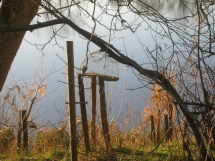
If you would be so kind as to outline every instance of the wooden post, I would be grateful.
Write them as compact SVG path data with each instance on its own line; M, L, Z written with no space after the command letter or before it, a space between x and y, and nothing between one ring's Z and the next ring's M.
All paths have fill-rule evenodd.
M188 125L187 121L184 121L183 132L183 139L185 140L189 140L188 126Z
M25 153L28 153L28 134L27 119L27 110L22 110L22 118L23 124L22 122L23 128L23 146Z
M80 104L81 110L82 126L84 137L84 139L86 151L87 155L90 150L89 134L87 119L86 104L84 103L85 101L85 97L84 88L83 79L79 74L78 79L79 88Z
M169 127L168 132L169 140L172 140L173 134L173 124L172 115L169 115L169 119L168 124L169 125L168 129Z
M157 139L156 137L157 140L157 146L159 144L160 140L160 132L161 118L161 113L159 109L158 110L158 114L156 115L157 119L156 117L157 129L156 128L157 133L156 131Z
M166 141L170 140L169 139L169 131L168 133L169 126L168 119L168 115L164 115L165 128L165 132L166 136L164 137L166 137Z
M107 119L106 103L105 100L105 91L104 82L104 78L100 77L99 78L99 86L100 100L101 116L102 125L103 135L104 137L107 150L108 153L110 153L112 149L111 147L110 140L109 129Z
M151 129L151 141L153 141L155 146L155 131L154 120L154 116L152 115L151 114L150 119L151 127L150 125Z
M91 101L92 99L91 103L92 113L91 128L91 133L92 143L95 143L96 135L96 76L92 76L91 79L92 96Z
M22 124L21 122L22 120L22 114L20 110L18 114L19 114L19 115L18 119L19 117L18 124L18 128L17 141L17 150L19 154L21 147L21 141L22 127L21 128Z
M71 135L70 141L72 153L71 155L72 157L72 161L76 161L78 160L77 147L76 127L76 115L75 98L75 91L74 74L74 60L73 45L73 41L67 41L67 51L68 73L68 104L69 108L70 122L70 137Z

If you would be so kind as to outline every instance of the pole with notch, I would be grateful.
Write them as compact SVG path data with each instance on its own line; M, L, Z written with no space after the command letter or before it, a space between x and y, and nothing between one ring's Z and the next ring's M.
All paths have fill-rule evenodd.
M67 41L67 59L68 67L67 65L68 71L68 104L70 119L70 137L71 135L70 141L71 147L72 153L71 151L72 161L76 161L78 160L77 147L76 127L76 115L75 98L75 91L74 74L74 58L73 45L73 41Z

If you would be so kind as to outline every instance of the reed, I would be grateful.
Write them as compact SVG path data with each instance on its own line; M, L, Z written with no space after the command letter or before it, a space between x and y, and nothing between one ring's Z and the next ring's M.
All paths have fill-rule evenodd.
M185 145L189 146L190 150L195 153L196 147L188 128L178 121L178 113L174 110L175 108L168 93L157 86L153 85L153 92L150 100L148 100L148 104L139 114L140 121L138 125L131 127L134 113L137 109L135 101L131 104L125 101L126 86L123 87L123 94L121 99L126 107L125 111L126 115L123 121L125 128L122 128L122 124L119 122L121 110L116 119L112 113L113 109L113 102L114 92L116 88L112 84L111 89L107 95L107 107L108 121L110 140L112 147L112 153L108 153L106 150L106 145L102 130L101 117L97 111L96 122L96 131L95 138L90 137L91 152L86 153L83 131L80 117L77 117L77 122L78 152L79 160L111 160L109 161L118 160L180 160L185 159L189 156L185 150ZM4 98L5 103L1 110L3 118L1 121L5 124L14 124L13 128L0 128L0 146L1 154L5 154L10 160L20 160L24 159L35 160L45 160L49 159L54 160L71 160L69 143L70 139L68 125L68 113L65 113L65 117L63 121L58 124L50 126L46 126L42 124L38 127L29 130L29 151L27 155L23 152L22 145L18 152L17 150L18 140L17 130L22 127L19 120L19 110L17 109L18 105L14 102L13 103L14 98L11 91ZM151 127L150 117L154 115L154 131L155 133L154 140L151 139L152 134L150 129ZM15 117L12 120L6 112L8 105L12 105L12 112ZM14 90L25 100L21 87L16 87ZM88 120L89 134L92 130L91 122ZM167 114L169 121L167 127L164 119ZM86 88L89 88L90 83L86 81ZM99 107L99 102L97 99L97 110L101 107ZM90 90L86 91L86 95L90 95ZM88 104L88 112L92 109ZM39 95L40 88L37 89ZM28 120L29 126L32 125ZM6 157L0 155L0 158ZM195 158L199 158L197 154Z

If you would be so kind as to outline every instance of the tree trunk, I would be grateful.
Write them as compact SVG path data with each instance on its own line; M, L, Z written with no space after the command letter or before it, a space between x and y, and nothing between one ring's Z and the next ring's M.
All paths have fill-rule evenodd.
M32 20L35 16L38 10L38 5L34 3L30 0L3 0L2 3L0 13L0 28L4 28L6 27L8 28L13 27L24 26L29 25ZM0 33L0 50L1 48L0 57L0 91L1 91L8 74L9 71L14 58L20 46L22 41L25 34L25 32L8 32L4 33Z

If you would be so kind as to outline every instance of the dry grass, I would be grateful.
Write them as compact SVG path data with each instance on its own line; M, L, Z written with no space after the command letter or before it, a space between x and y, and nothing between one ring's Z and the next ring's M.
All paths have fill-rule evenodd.
M128 159L133 160L143 156L155 148L156 148L153 144L150 139L150 133L142 128L142 126L138 126L129 131L122 132L116 122L109 125L111 138L111 143L113 147L113 151L112 154L107 154L105 146L104 139L102 135L102 130L101 126L97 126L97 134L96 143L91 144L92 152L86 156L83 140L82 130L79 131L79 137L78 148L80 160L87 160L91 161L102 160L111 160L111 157L115 156L119 159L124 160ZM57 128L52 128L54 127L40 129L35 131L35 138L29 153L32 159L36 159L35 158L43 160L53 158L51 159L56 159L56 158L60 160L64 158L69 158L69 137L68 132L65 125ZM163 157L167 158L172 156L177 157L176 153L180 151L180 155L183 154L183 149L180 142L177 141L179 145L176 144L176 140L174 140L174 145L172 142L168 143L161 143L159 147L153 154L146 157L149 158L156 155L156 158ZM3 152L10 155L10 160L16 160L21 157L16 152L16 140L14 140L6 143L8 150ZM1 135L3 140L8 136L11 135L11 131L7 130L8 135Z
M113 156L117 157L118 160L132 160L140 158L146 155L145 159L155 157L158 161L160 157L170 161L173 158L180 158L184 151L181 140L178 124L174 124L174 128L172 130L177 134L168 142L164 141L165 133L163 119L164 114L170 115L171 123L176 119L176 113L173 109L175 108L168 93L158 86L154 86L154 92L150 102L140 115L142 121L136 127L130 128L129 125L132 121L133 113L132 109L126 110L126 117L124 121L126 129L123 131L118 124L117 121L112 121L109 125L109 132L113 149L112 153L108 153L106 150L104 138L100 121L100 116L97 116L96 138L90 138L90 141L94 140L91 144L91 151L87 156L86 154L81 123L77 124L78 144L78 149L80 160L113 160ZM70 151L69 147L70 143L68 125L65 123L57 127L43 128L35 130L29 139L29 154L31 159L38 159L42 160L49 159L65 160L69 158ZM0 148L1 152L9 155L11 160L15 160L22 155L22 150L18 156L17 153L17 143L14 136L15 136L13 129L2 129L0 132L0 143L1 141ZM150 128L149 119L152 114L155 118L155 126L157 134L156 137L160 137L155 146L153 141L150 138ZM112 93L108 95L110 105L112 103L111 96L112 98ZM91 131L91 127L89 124L89 132ZM136 109L135 104L132 108ZM151 153L148 156L147 153Z
M7 127L0 129L0 154L1 154L9 152L10 148L12 147L13 143L15 136L14 138L14 133L13 128Z
M68 147L69 139L68 131L66 130L65 126L60 126L57 128L44 128L36 131L36 136L34 144L33 149L36 153L50 151L57 148L64 148Z

